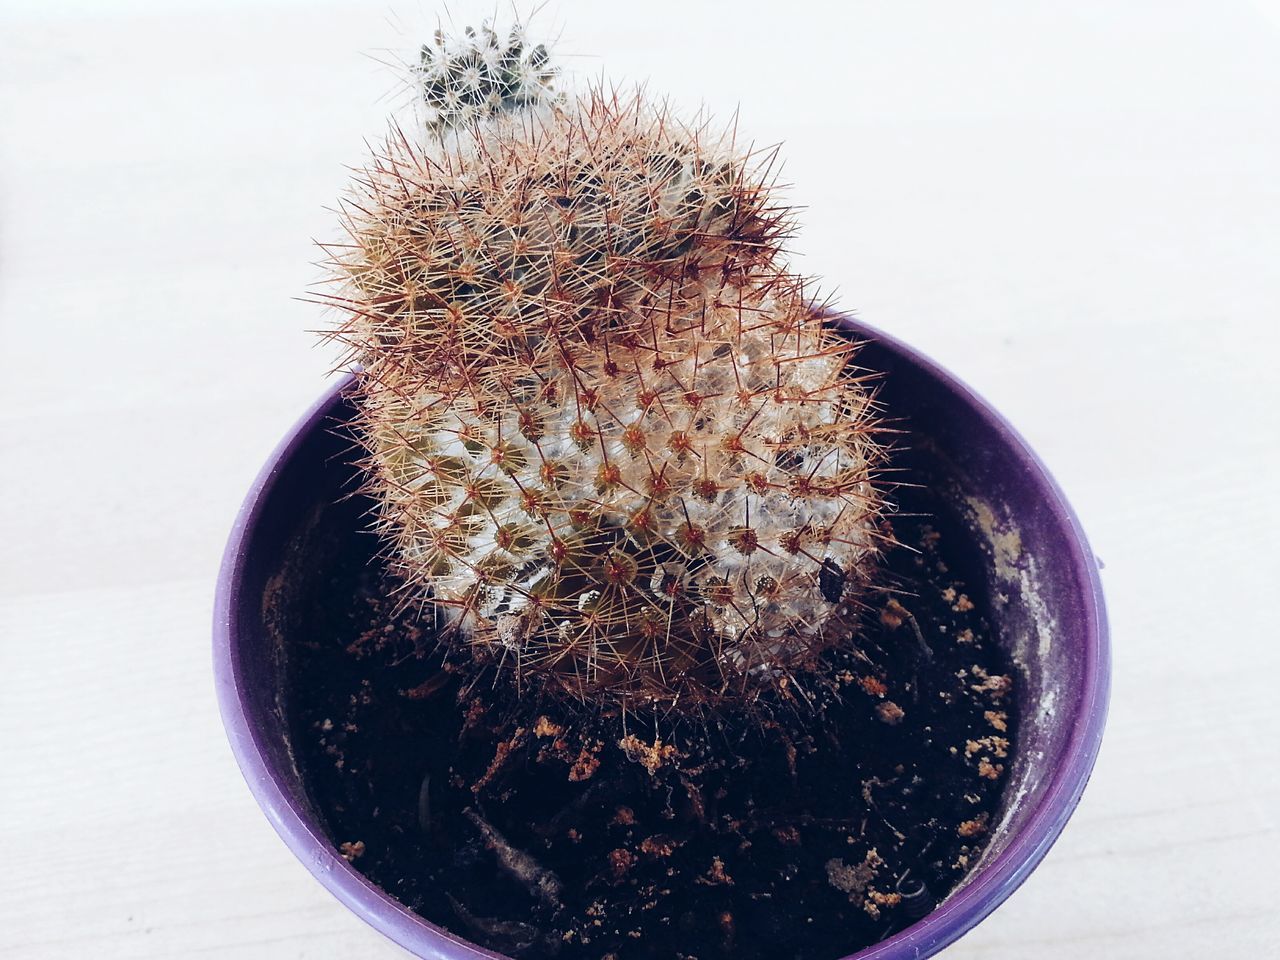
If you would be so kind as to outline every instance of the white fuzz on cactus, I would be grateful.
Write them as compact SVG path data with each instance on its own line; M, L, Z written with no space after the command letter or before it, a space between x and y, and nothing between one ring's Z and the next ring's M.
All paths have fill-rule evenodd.
M873 481L879 460L870 395L847 368L853 345L825 329L798 280L779 264L790 213L774 201L763 161L736 153L729 138L682 125L638 96L626 101L594 91L573 100L527 97L525 111L492 98L484 112L461 116L440 107L424 138L394 135L359 182L346 214L350 241L331 252L341 290L327 298L349 315L336 333L362 367L358 397L379 528L406 583L445 612L444 642L469 643L530 679L578 696L623 703L701 704L753 697L850 637L857 600L874 570L882 502ZM473 61L441 39L431 60L435 89L452 89ZM487 26L462 43L463 54L504 49ZM533 67L550 77L544 56Z
M432 133L440 137L451 128L470 127L505 112L533 109L559 102L560 98L552 87L558 71L550 64L549 54L544 44L530 44L521 25L513 27L505 40L486 22L478 31L468 26L461 37L450 37L440 30L436 30L432 43L422 45L413 71L415 83L427 114L426 123Z

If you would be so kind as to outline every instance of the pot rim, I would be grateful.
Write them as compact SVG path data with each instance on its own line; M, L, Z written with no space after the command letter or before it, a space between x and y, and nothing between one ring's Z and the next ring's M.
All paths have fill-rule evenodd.
M836 326L904 357L965 401L1019 459L1028 483L1035 484L1055 522L1071 532L1068 554L1057 559L1071 568L1086 587L1081 598L1084 636L1082 698L1076 711L1059 722L1071 723L1063 758L1036 808L1002 851L979 864L975 872L929 914L898 933L842 960L903 960L931 955L957 940L1004 902L1038 865L1064 829L1090 777L1100 746L1109 702L1111 661L1108 626L1097 561L1076 515L1044 464L1007 420L971 388L934 361L898 339L845 315L830 316ZM334 848L273 771L260 731L248 714L233 620L250 540L279 473L308 435L327 420L355 379L347 373L324 393L287 433L254 480L236 518L221 562L214 605L213 664L219 709L235 758L255 799L290 850L335 897L373 927L412 953L435 960L508 960L502 955L487 951L417 915L359 873Z

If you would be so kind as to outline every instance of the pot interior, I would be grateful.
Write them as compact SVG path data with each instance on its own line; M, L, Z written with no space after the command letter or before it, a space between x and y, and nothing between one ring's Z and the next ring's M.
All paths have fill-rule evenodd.
M1100 729L1101 615L1091 558L1068 508L1040 466L1014 433L962 385L905 347L878 336L858 353L857 365L886 374L879 395L887 417L908 435L896 465L909 467L912 481L934 484L971 538L959 576L988 597L993 634L1017 667L1018 736L997 822L982 858L949 899L980 878L1038 818L1059 818L1046 840L1020 859L998 893L967 925L992 908L1033 867L1061 827L1085 782L1079 759L1083 748L1090 764ZM352 408L338 391L321 406L283 452L248 517L227 604L229 652L235 692L269 776L315 837L324 837L320 818L309 800L291 750L285 696L286 651L299 630L322 571L353 536L363 536L365 501L351 496L359 481L352 466L352 440L342 427L351 419ZM1079 739L1086 726L1096 741L1082 748ZM930 952L959 933L932 941ZM862 337L869 334L844 321L838 321ZM346 868L330 850L335 867Z

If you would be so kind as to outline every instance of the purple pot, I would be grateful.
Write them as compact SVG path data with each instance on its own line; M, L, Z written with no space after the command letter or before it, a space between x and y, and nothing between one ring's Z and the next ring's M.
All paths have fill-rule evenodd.
M1073 511L1040 461L1004 419L956 378L906 345L845 317L832 321L866 343L857 363L888 374L881 396L892 417L906 420L918 445L940 466L945 494L974 535L980 559L964 575L998 599L990 611L997 637L1019 666L1021 689L1019 738L1000 817L991 844L966 880L926 917L848 960L914 960L933 955L968 931L1009 896L1045 856L1079 801L1099 750L1109 694L1110 662L1104 604L1094 557ZM284 642L294 620L289 611L290 584L307 578L322 564L309 534L350 483L349 444L332 430L351 414L348 377L328 392L285 437L253 484L232 531L221 569L214 611L214 666L221 713L236 757L252 792L287 845L334 895L374 927L421 958L497 958L414 914L351 867L327 840L292 758L283 704Z

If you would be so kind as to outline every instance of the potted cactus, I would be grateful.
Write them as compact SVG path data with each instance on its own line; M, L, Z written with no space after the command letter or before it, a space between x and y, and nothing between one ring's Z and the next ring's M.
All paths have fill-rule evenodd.
M1043 469L1000 420L952 379L901 345L833 313L788 266L782 245L795 227L771 177L774 156L749 152L709 121L690 125L641 93L567 89L545 47L487 25L424 44L412 70L419 114L395 128L358 176L343 207L343 241L326 246L331 282L316 298L338 311L333 333L354 370L298 427L250 495L224 565L215 637L224 715L243 768L288 840L345 902L421 956L758 957L919 956L948 942L991 909L1044 853L1082 790L1100 736L1107 672L1100 597L1083 536Z

